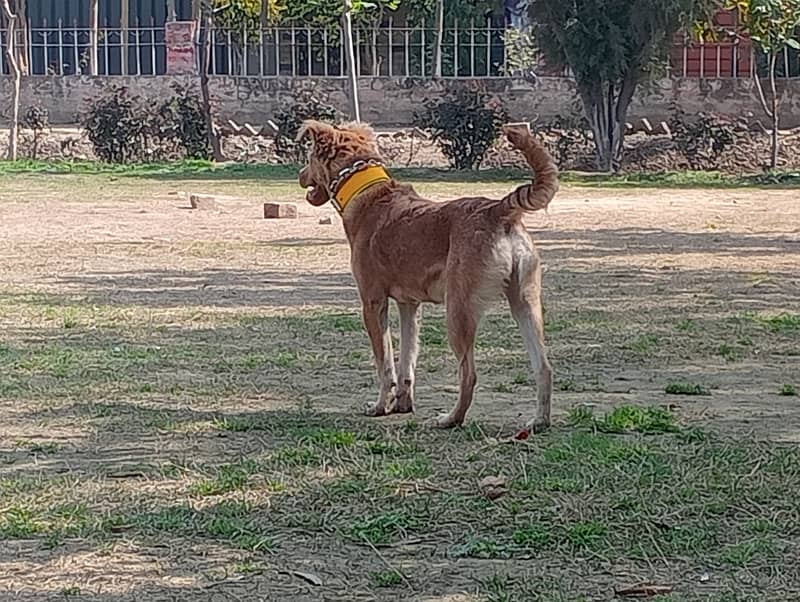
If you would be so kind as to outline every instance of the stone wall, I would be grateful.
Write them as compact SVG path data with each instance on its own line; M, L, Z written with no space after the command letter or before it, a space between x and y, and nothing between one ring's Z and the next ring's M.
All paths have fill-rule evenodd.
M738 117L750 111L763 121L763 116L752 81L745 79L677 79L658 81L641 90L632 105L631 119L646 117L652 121L667 119L673 100L687 113L711 111ZM90 99L110 84L125 85L137 93L155 97L168 97L173 83L192 84L194 78L186 76L127 76L123 77L57 76L35 76L24 79L22 90L22 109L37 102L49 109L52 124L73 124ZM298 90L314 86L343 111L347 108L346 83L345 79L271 79L216 77L211 79L211 89L220 118L260 125L273 116L275 109ZM464 85L464 80L425 81L403 78L379 78L360 81L362 119L383 127L408 125L424 100L442 96L451 86ZM539 78L536 83L507 79L482 80L490 92L503 101L513 120L527 120L538 116L544 120L564 111L574 99L574 85L569 79ZM800 127L800 79L780 82L783 127ZM0 82L0 99L8 99L11 93L10 77L1 77ZM0 114L7 114L6 107L0 107Z

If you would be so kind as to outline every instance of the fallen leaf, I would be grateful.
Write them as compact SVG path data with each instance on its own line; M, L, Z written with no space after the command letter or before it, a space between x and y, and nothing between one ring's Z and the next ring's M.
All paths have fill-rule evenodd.
M495 476L488 476L480 481L479 486L483 489L494 487L501 487L505 486L506 481L503 477Z
M486 497L491 500L494 500L506 494L505 484L506 482L503 477L495 476L488 476L480 481L479 486Z
M301 571L291 571L291 574L298 577L315 586L322 586L323 582L321 578L315 574Z

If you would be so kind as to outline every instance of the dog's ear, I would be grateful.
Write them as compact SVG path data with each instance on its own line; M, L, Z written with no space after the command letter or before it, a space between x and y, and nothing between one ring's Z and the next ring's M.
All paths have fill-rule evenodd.
M314 120L305 120L299 131L296 139L298 142L310 137L312 141L315 155L322 157L331 157L335 152L335 147L337 131L332 125Z
M313 120L305 120L300 129L296 138L298 142L303 140L309 138L316 144L322 142L326 142L331 143L335 133L335 128L329 124Z
M374 143L376 139L375 133L373 129L370 125L360 122L350 122L341 125L341 129L355 134L361 137L370 143Z

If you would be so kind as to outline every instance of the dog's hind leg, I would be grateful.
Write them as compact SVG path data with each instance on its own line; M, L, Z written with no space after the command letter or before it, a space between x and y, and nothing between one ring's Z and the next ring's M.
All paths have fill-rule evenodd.
M474 309L474 304L462 296L452 295L448 291L447 316L447 327L450 344L459 363L459 371L460 385L458 402L449 414L441 414L436 421L436 426L440 428L449 428L463 424L467 412L472 402L474 390L477 381L477 377L474 356L474 343L481 312Z
M413 412L415 376L415 372L419 347L419 336L421 312L419 303L398 303L400 318L400 343L399 378L394 405L391 409L392 412L401 413Z
M544 337L544 325L541 301L541 270L537 259L533 257L533 262L522 261L520 266L521 272L516 274L508 288L507 295L512 313L520 329L537 385L537 406L534 418L526 426L532 432L539 432L550 426L553 383L552 369L547 358Z
M396 377L392 345L388 319L388 298L362 299L363 318L371 343L380 387L378 399L374 404L368 404L365 410L366 414L372 416L383 416L387 414L395 393L396 383Z

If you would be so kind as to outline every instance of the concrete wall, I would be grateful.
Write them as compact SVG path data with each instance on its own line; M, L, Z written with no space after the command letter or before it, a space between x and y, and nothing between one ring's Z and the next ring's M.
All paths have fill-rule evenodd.
M763 121L763 116L752 81L739 79L677 79L655 82L640 90L632 106L631 119L646 117L652 121L667 119L673 100L686 112L712 111L738 117L749 111ZM315 88L343 111L347 108L346 81L341 79L268 79L217 77L211 79L211 89L220 118L261 125L272 116L281 102L289 100L296 91L309 87ZM177 76L139 77L36 76L23 79L22 109L37 102L49 109L52 124L73 124L92 98L110 84L124 85L139 94L157 97L168 97L173 83L193 84L194 78ZM360 80L362 119L379 126L406 126L425 100L442 96L451 87L464 84L463 80L430 81L380 78ZM500 79L482 80L490 92L504 102L513 120L528 120L538 115L542 120L564 111L574 99L574 83L564 78L541 78L534 84L522 80ZM800 78L780 83L783 127L800 127ZM11 93L11 79L3 76L0 80L0 99L8 99Z

